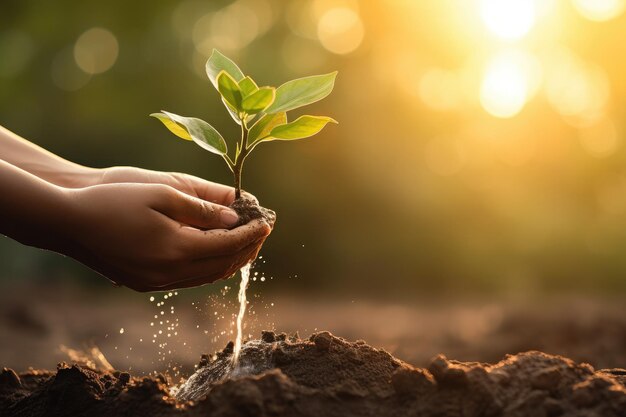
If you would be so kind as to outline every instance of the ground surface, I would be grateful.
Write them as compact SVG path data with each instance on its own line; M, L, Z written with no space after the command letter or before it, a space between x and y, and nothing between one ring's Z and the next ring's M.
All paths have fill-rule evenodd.
M621 298L614 299L586 297L514 300L496 297L478 300L423 299L412 302L369 302L361 299L331 300L311 295L296 297L266 295L268 282L260 283L257 279L249 290L250 311L245 320L247 338L259 337L261 330L275 328L290 333L310 334L323 328L351 340L363 339L373 346L380 347L406 362L423 367L438 353L463 361L497 362L507 354L535 350L566 356L578 362L587 362L598 369L626 367L626 306ZM97 346L116 369L130 371L135 375L156 370L164 372L176 367L184 378L190 374L201 353L219 350L232 338L232 314L236 312L236 282L227 281L232 287L225 297L218 293L215 302L207 300L206 289L189 296L184 293L167 300L164 306L155 306L164 294L154 294L158 299L150 303L148 294L139 294L120 289L100 295L71 289L67 284L58 283L46 288L14 288L0 291L0 365L22 371L31 367L49 370L70 357L60 346L81 349ZM168 317L179 325L175 329L177 335L167 331ZM165 339L167 349L158 348Z
M178 400L171 392L171 385L165 377L133 378L127 372L101 371L81 365L60 364L56 372L30 371L19 375L5 368L0 376L0 416L84 415L93 417L149 415L154 416L371 416L529 416L596 416L601 417L626 416L626 370L594 370L589 364L578 364L568 359L538 352L529 352L507 357L493 365L451 361L440 355L434 358L426 368L416 368L362 341L350 342L325 332L318 332L306 340L265 332L261 340L249 341L241 355L240 376L222 380L214 378L216 369L229 368L232 352L232 345L212 357L204 356L197 373L177 392Z

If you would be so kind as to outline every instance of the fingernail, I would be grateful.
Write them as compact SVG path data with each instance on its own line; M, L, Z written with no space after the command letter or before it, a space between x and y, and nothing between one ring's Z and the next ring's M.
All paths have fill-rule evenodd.
M228 226L233 226L239 221L239 217L235 211L229 209L225 209L221 211L220 215L220 219L222 223Z

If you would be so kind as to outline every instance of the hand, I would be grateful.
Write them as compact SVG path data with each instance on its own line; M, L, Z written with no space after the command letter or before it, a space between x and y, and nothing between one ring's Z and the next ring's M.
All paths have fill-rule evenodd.
M255 258L271 229L265 222L257 220L231 230L226 229L237 222L237 217L232 210L219 204L205 201L206 197L214 201L229 202L230 192L218 187L197 188L193 184L190 189L197 193L196 197L162 184L122 184L105 184L69 190L71 205L71 215L75 217L75 227L67 231L73 244L67 251L73 257L117 283L139 291L152 291L203 285L230 276L247 263Z
M127 183L163 184L174 188L184 193L204 200L223 205L229 205L233 202L235 194L234 188L202 179L188 174L163 172L142 169L134 167L111 167L93 171L89 175L91 176L90 185L104 184Z

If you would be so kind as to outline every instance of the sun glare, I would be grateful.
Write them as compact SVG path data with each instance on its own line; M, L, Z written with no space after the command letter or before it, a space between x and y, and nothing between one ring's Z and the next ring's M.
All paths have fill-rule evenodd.
M597 21L604 21L612 19L622 14L626 7L626 0L573 0L574 7L581 15L590 20Z
M533 80L532 59L520 51L504 51L496 56L488 63L480 90L480 103L486 111L496 117L505 118L512 117L520 112L530 97L536 80Z
M489 30L497 36L506 40L514 40L519 39L526 35L534 25L536 15L535 6L533 0L482 0L481 5L481 16L483 21Z

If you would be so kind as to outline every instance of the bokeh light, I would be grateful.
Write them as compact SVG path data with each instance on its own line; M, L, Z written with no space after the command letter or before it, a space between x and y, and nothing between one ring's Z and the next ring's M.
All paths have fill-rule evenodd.
M285 9L285 18L288 26L292 33L305 38L317 40L317 26L318 20L313 12L313 0L302 0L295 2L289 2Z
M317 28L317 34L322 45L331 52L337 54L347 54L357 49L363 40L364 34L364 28L361 20L357 12L352 9L343 7L338 7L327 10L320 18Z
M485 24L489 30L499 37L507 40L518 39L527 34L533 26L535 22L536 14L534 0L481 0L481 16Z
M496 117L509 118L520 112L526 103L531 97L533 90L537 87L540 72L535 60L529 55L517 50L508 50L498 54L488 62L480 90L480 102L485 110Z
M192 39L197 51L206 57L210 55L214 47L226 51L236 51L247 46L259 36L266 32L274 24L274 15L271 4L264 0L255 1L249 0L238 0L215 12L209 12L198 19L193 26Z
M547 61L546 80L546 93L549 101L552 105L567 121L576 126L587 126L601 118L604 113L610 97L610 84L607 76L603 69L596 65L584 61L566 48L560 48L551 51L550 57Z
M616 18L623 13L626 6L626 0L572 0L575 8L581 15L590 20L597 21L605 21Z
M111 68L115 63L118 57L119 47L117 39L109 30L101 28L92 28L81 34L74 46L74 58L79 68L88 74L97 74L105 72Z

